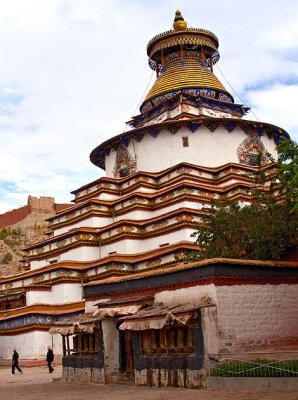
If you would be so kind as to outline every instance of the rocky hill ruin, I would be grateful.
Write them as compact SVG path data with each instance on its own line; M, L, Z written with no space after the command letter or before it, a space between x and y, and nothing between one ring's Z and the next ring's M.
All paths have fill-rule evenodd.
M46 220L54 215L58 212L72 205L70 204L57 204L53 197L38 197L29 196L27 205L18 208L0 215L0 276L12 275L20 272L24 269L21 261L23 253L22 250L25 247L44 239L45 235L48 230L48 224Z

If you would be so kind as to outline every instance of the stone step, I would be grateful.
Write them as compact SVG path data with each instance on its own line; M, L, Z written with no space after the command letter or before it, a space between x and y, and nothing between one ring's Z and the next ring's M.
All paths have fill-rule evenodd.
M116 373L112 375L112 382L116 384L121 384L125 385L125 384L129 385L134 384L134 377L132 374L122 373Z

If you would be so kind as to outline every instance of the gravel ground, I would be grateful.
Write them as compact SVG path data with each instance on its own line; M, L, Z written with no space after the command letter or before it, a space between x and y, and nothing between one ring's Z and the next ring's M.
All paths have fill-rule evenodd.
M10 369L6 367L0 367L0 394L1 400L38 400L48 399L61 400L83 400L85 399L92 400L96 399L101 400L187 400L259 400L298 400L298 392L257 392L241 391L237 392L219 391L210 391L191 389L167 388L156 388L140 387L124 385L106 385L94 384L84 385L77 383L67 383L59 379L62 371L61 366L56 366L53 374L49 374L46 366L38 367L24 368L24 373L12 375Z

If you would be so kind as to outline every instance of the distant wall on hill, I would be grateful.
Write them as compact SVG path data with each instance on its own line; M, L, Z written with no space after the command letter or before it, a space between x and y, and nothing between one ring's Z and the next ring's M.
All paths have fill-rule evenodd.
M54 197L43 197L45 196L37 197L29 196L28 199L27 205L12 210L0 215L0 229L10 226L14 225L24 219L33 212L43 212L47 214L52 213L54 214L61 211L66 208L72 204L59 204L55 203Z

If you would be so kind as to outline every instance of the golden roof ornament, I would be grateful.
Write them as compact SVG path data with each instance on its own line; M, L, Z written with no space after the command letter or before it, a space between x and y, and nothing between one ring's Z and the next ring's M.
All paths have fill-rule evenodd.
M173 29L176 31L181 31L186 30L187 26L187 24L183 17L182 16L181 12L178 9L175 14L175 17L173 25Z
M147 52L149 59L149 65L156 73L157 78L147 95L140 108L141 113L156 106L162 99L177 95L177 91L195 91L195 93L203 93L203 96L208 97L224 99L224 101L233 103L233 98L213 73L213 67L219 59L218 46L218 38L211 32L204 29L193 28L189 28L180 11L176 11L172 30L161 33L153 37L149 42L147 46Z

